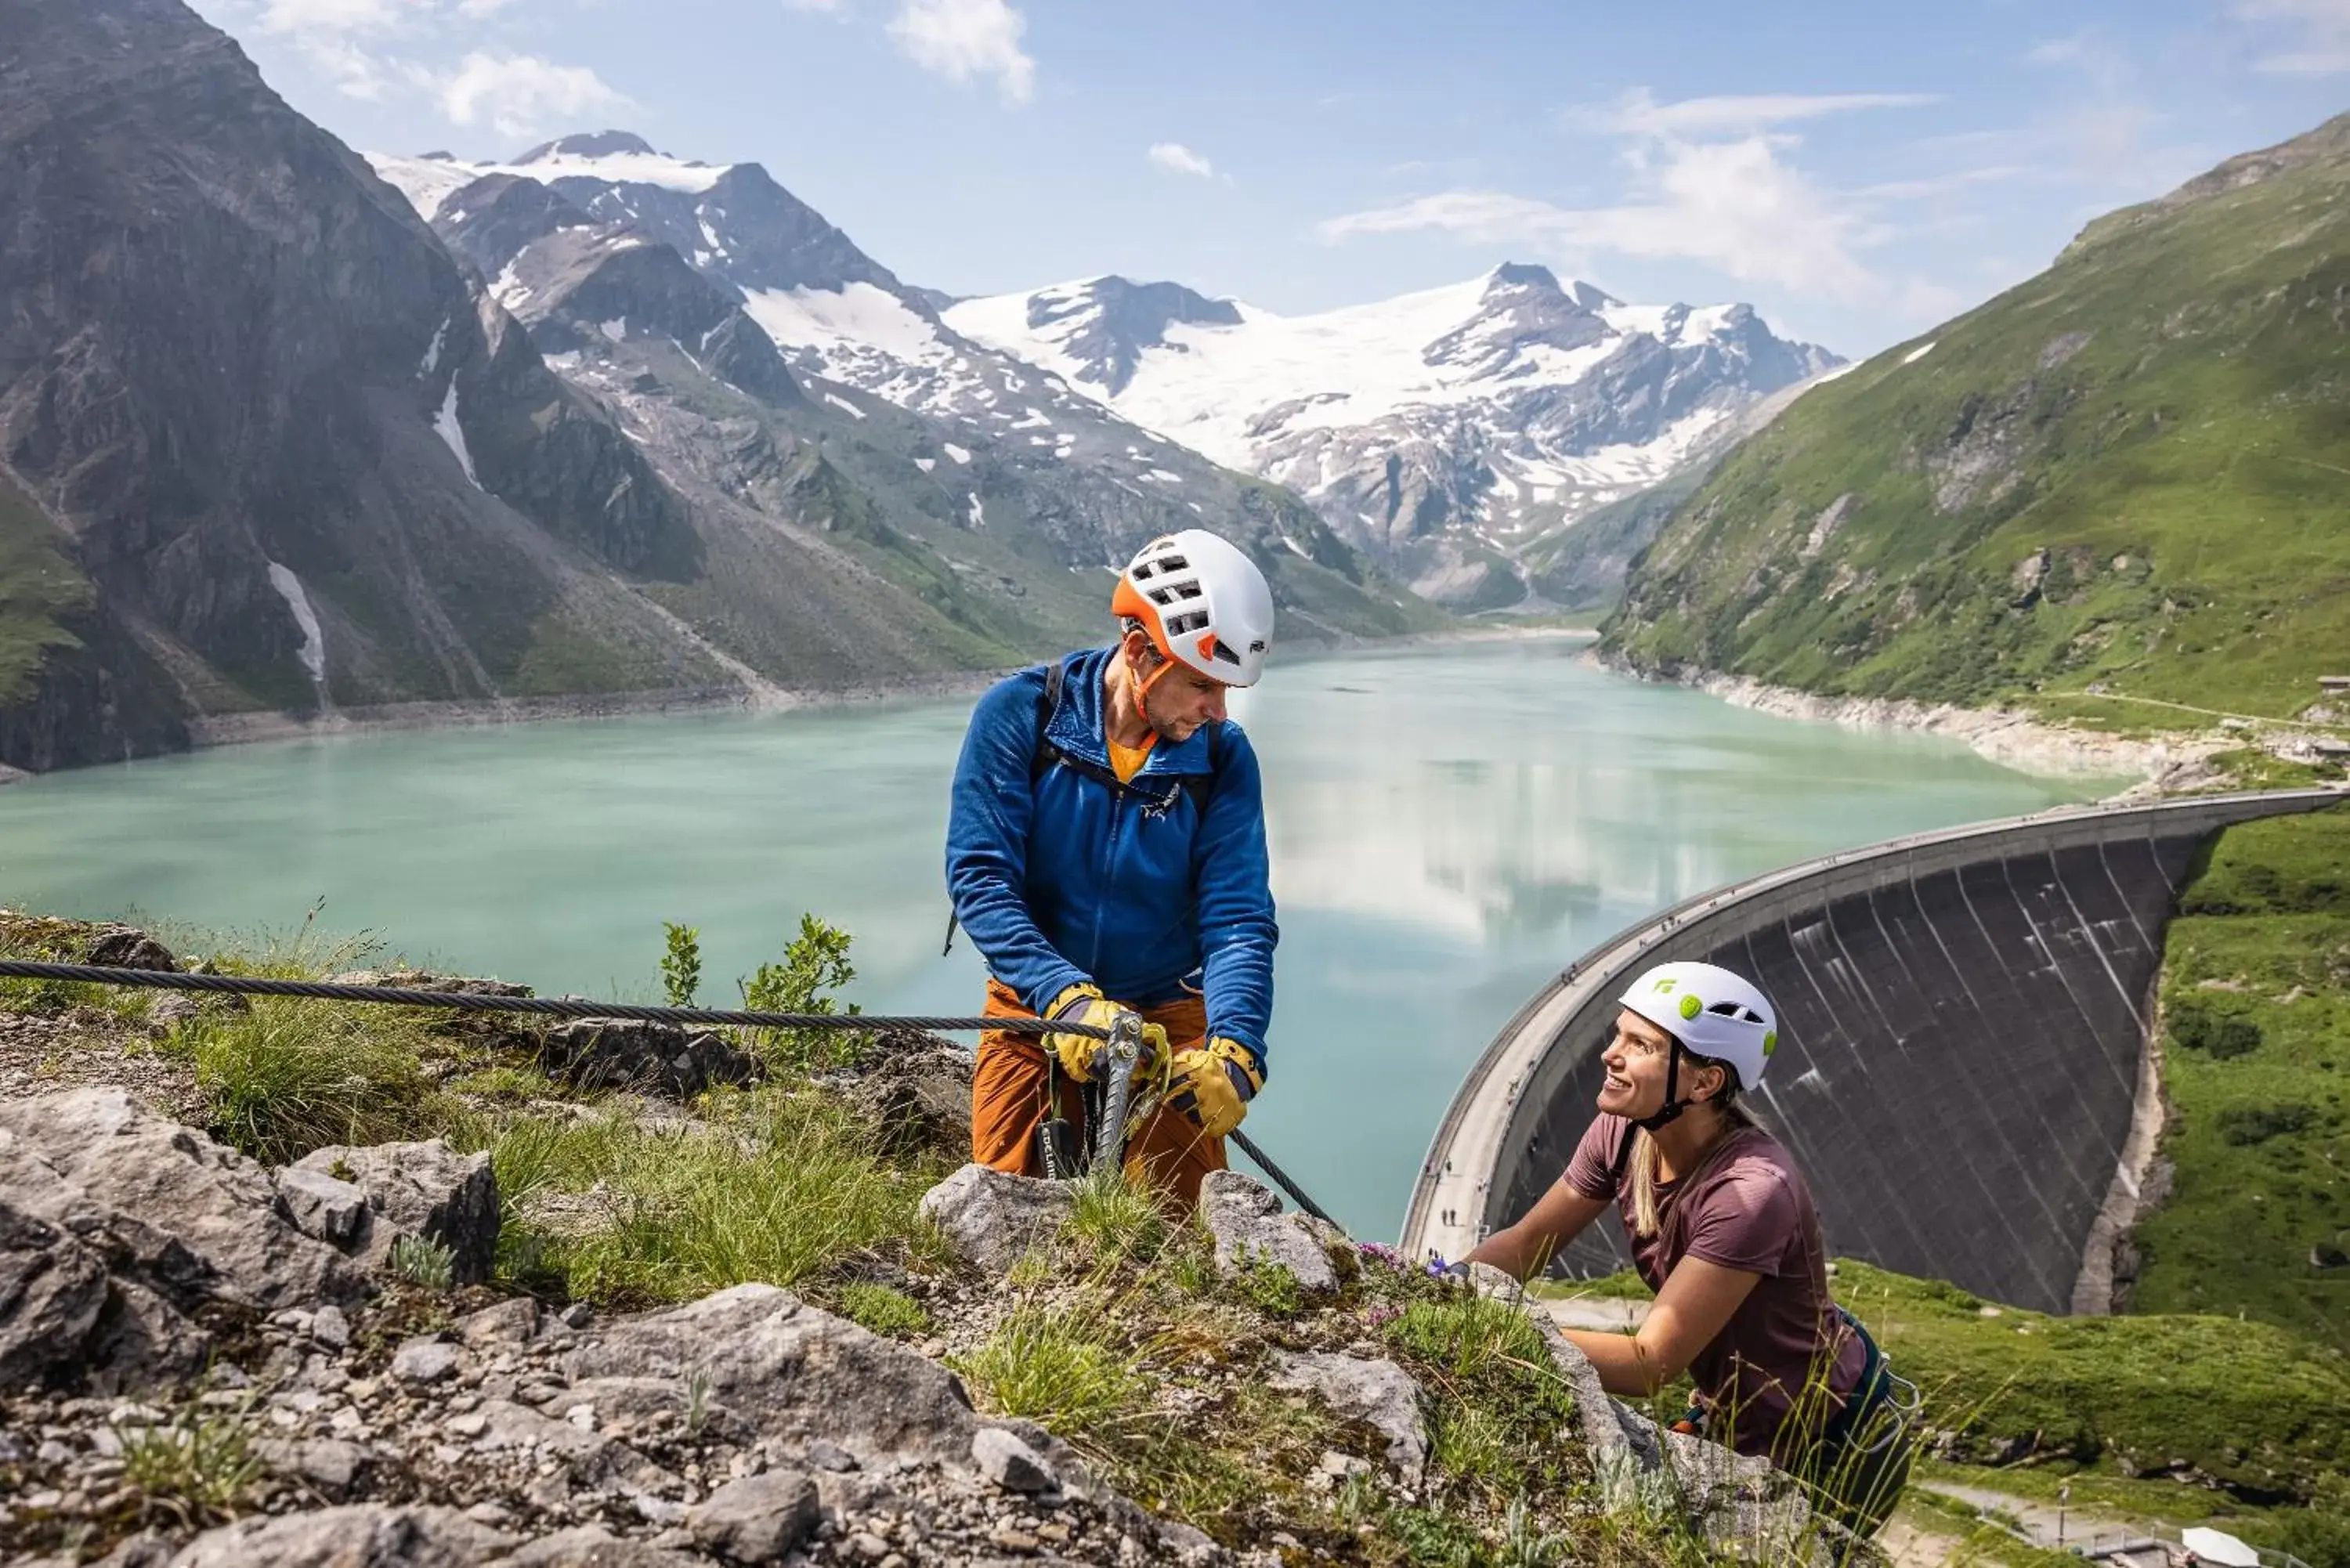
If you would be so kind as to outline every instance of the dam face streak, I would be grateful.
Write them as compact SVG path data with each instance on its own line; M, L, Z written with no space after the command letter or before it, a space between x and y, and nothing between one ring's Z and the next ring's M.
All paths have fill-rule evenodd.
M1748 1102L1794 1153L1814 1189L1831 1250L2022 1306L2060 1314L2076 1308L2076 1284L2106 1278L2113 1229L2099 1222L2130 1139L2165 928L2200 848L2223 826L2343 800L2340 790L2310 790L2075 809L1915 837L1816 860L1694 898L1591 953L1520 1012L1477 1064L1446 1116L1415 1192L1402 1243L1454 1259L1527 1209L1555 1179L1590 1120L1603 1074L1598 1059L1626 983L1653 962L1708 960L1753 978L1778 1009L1780 1039L1767 1078ZM1604 1273L1629 1262L1612 1214L1593 1226L1565 1252L1561 1272Z

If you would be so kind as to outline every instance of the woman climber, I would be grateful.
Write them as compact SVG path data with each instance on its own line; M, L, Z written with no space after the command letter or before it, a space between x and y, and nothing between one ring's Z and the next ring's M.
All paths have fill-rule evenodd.
M1675 1428L1711 1437L1748 1454L1763 1455L1801 1480L1829 1516L1863 1535L1874 1534L1898 1500L1910 1461L1908 1421L1916 1389L1893 1376L1866 1329L1831 1298L1821 1226L1807 1186L1785 1147L1757 1125L1739 1098L1759 1084L1777 1043L1774 1012L1761 991L1735 973L1707 962L1668 962L1646 971L1627 990L1601 1060L1607 1071L1595 1118L1558 1180L1523 1218L1488 1238L1456 1266L1488 1262L1522 1280L1537 1272L1612 1204L1619 1210L1637 1268L1657 1299L1635 1334L1565 1329L1612 1394L1650 1397L1688 1372L1697 1397Z

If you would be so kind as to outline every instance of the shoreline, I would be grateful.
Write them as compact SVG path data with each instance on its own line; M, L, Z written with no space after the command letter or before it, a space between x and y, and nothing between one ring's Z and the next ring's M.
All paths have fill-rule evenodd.
M1970 708L1888 698L1828 697L1711 670L1664 678L1594 651L1585 656L1600 668L1632 678L1695 690L1736 706L1781 717L1831 722L1846 728L1900 730L1960 740L1987 760L2019 772L2054 778L2127 779L2136 781L2106 799L2116 801L2147 798L2210 782L2209 757L2245 742L2198 734L2145 739L2062 727L2014 710Z
M478 729L524 723L697 713L776 713L941 699L983 691L1025 664L979 670L943 670L832 686L754 690L740 686L483 700L432 700L339 709L307 717L278 711L202 714L186 722L191 743L185 751L154 753L165 757L231 746L412 732ZM1358 651L1552 638L1589 639L1597 634L1575 628L1467 628L1300 645L1300 660ZM46 776L0 763L0 787Z

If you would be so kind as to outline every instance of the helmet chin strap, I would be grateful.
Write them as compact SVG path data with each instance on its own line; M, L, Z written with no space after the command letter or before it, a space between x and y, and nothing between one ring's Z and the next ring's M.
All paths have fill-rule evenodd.
M1692 1102L1677 1099L1678 1070L1683 1049L1678 1037L1668 1036L1671 1039L1664 1090L1665 1104L1660 1110L1646 1117L1632 1118L1634 1126L1652 1133L1679 1118Z

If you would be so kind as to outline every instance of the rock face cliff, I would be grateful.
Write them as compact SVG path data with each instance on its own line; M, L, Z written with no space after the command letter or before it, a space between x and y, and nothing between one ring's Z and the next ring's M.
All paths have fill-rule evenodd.
M1967 702L2061 694L2064 711L2142 722L2159 710L2095 705L2116 695L2289 718L2314 700L2350 642L2350 529L2341 500L2350 453L2342 392L2350 350L2350 116L2280 146L2232 160L2161 200L2098 219L2041 275L1813 390L1714 469L1635 566L1622 615L1607 629L1607 650L1643 670L1714 670L1822 693Z

